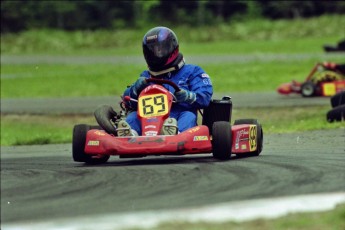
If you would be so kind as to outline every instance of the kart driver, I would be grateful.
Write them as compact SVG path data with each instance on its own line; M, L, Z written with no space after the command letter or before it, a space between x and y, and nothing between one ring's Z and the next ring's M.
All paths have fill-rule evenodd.
M133 99L137 99L141 91L150 84L145 80L148 78L156 78L169 80L178 85L181 90L177 93L170 85L163 85L176 96L177 103L173 103L170 114L170 118L166 119L161 130L161 135L173 135L186 130L197 125L197 113L198 109L203 109L209 105L213 93L213 89L211 81L207 73L199 66L190 64L186 64L183 55L179 51L179 45L177 37L173 31L166 27L154 27L145 34L142 41L143 52L148 68L142 72L136 82L125 90L124 96L129 96ZM132 101L125 102L127 109L134 111L128 113L126 120L121 120L118 125L117 132L119 136L141 135L141 125L136 113L137 103Z

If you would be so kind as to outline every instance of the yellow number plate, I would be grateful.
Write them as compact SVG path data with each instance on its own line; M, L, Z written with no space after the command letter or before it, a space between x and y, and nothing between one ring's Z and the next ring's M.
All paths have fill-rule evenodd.
M334 83L325 83L324 85L323 83L324 95L325 96L334 96L332 95L336 94L336 88Z
M257 146L256 138L257 134L257 126L255 125L250 125L250 133L249 137L250 151L252 151L256 150Z
M168 100L167 95L163 94L156 94L154 95L149 95L140 97L138 103L138 108L139 114L140 116L145 118L157 116L162 116L167 114L168 112Z

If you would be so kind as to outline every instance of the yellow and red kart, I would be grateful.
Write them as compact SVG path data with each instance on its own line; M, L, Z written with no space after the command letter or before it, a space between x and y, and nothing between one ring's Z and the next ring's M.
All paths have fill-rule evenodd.
M338 64L330 62L326 62L322 63L317 63L313 68L307 77L304 82L293 81L290 83L285 83L280 85L277 89L277 93L284 95L288 95L293 93L300 94L304 97L323 96L328 97L345 90L345 64Z
M263 148L263 133L261 124L255 119L244 119L236 120L232 126L230 123L232 106L231 97L224 97L220 100L213 100L208 107L201 112L202 116L202 124L175 135L161 135L161 130L163 123L169 116L172 105L176 101L173 94L166 89L163 85L168 84L174 87L175 91L180 90L178 86L170 81L150 78L148 81L152 83L141 92L137 101L138 105L137 113L142 125L142 136L131 136L121 137L117 136L117 124L124 116L124 109L120 113L116 113L111 106L105 105L99 107L95 112L95 118L100 126L94 126L83 124L74 125L72 151L74 161L92 164L103 163L107 162L110 156L118 156L121 158L130 158L150 156L169 155L179 155L207 153L212 154L214 158L221 160L226 160L230 159L232 154L247 156L258 156L261 152ZM127 97L125 100L135 100Z

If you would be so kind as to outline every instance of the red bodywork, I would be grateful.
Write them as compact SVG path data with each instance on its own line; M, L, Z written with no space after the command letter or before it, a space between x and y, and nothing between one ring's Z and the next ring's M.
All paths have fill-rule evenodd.
M85 151L86 154L113 155L129 156L133 155L137 156L140 155L144 156L149 155L182 155L187 154L210 153L212 152L212 143L208 128L207 126L201 125L187 130L177 135L169 136L160 135L154 136L121 137L116 137L105 132L105 131L95 129L88 131L86 140ZM246 153L254 151L257 149L256 125L246 125L236 125L232 126L232 153L237 154Z
M118 155L122 157L137 157L149 155L182 155L187 154L212 153L212 143L210 133L208 127L204 125L196 126L176 135L159 135L164 121L168 116L173 102L173 97L169 91L162 86L154 84L149 86L140 93L138 103L138 116L141 121L142 129L142 136L119 137L111 135L102 130L94 129L88 131L86 135L85 148L85 154L100 155ZM232 153L235 154L251 152L257 150L257 138L256 125L243 124L232 126Z
M196 126L177 135L167 136L162 135L152 136L122 137L115 137L106 133L106 132L99 130L90 130L87 134L85 150L85 153L90 154L122 155L144 155L142 156L151 155L180 154L207 153L212 152L212 146L207 126Z
M300 94L304 83L309 82L313 82L315 86L315 92L313 96L332 96L337 93L345 90L345 79L343 69L337 68L338 66L337 64L329 62L323 63L317 63L313 68L307 77L303 82L298 82L294 80L289 83L284 83L280 85L277 89L278 94L287 95L294 93L296 94Z

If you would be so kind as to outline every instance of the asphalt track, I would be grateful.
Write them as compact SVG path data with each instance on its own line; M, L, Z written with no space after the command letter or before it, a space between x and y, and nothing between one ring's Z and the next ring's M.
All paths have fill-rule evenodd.
M113 213L117 214L151 210L164 210L203 206L227 202L308 194L341 192L345 191L345 169L344 150L345 130L341 129L286 134L266 135L262 154L258 157L242 158L233 157L230 161L223 162L215 160L208 154L194 156L172 157L154 157L138 159L119 159L113 156L107 164L96 166L90 166L71 161L71 144L35 146L1 147L1 224L17 223L23 221L31 222L64 218L79 218L83 216L99 216Z

